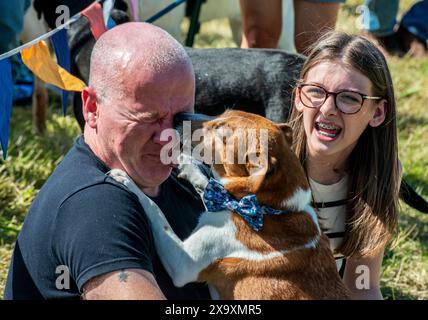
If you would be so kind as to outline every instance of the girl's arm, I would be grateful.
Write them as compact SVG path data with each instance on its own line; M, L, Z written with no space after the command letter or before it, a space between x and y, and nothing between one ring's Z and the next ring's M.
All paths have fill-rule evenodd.
M358 300L382 300L383 298L380 289L380 281L381 269L384 251L382 248L379 253L371 257L366 257L358 259L354 258L349 258L346 263L343 280L348 289L351 291L352 298Z

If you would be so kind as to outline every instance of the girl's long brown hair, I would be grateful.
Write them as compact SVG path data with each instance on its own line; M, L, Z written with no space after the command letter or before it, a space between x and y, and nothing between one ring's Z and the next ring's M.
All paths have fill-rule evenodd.
M386 115L385 121L378 127L367 126L349 157L346 170L349 176L346 228L343 244L336 250L348 257L353 256L357 257L374 255L388 243L395 228L397 221L397 210L400 176L397 149L396 106L392 81L387 63L383 55L376 46L363 37L333 31L326 34L314 45L301 71L301 79L304 80L309 70L317 64L327 61L339 61L357 70L370 79L372 84L373 95L383 97L387 100ZM304 167L307 154L306 146L307 142L303 124L302 114L294 107L288 120L293 129L293 148Z

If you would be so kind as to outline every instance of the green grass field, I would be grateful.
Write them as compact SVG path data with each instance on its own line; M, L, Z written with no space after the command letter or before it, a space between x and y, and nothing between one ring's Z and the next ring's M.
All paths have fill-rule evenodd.
M31 109L19 107L14 108L12 117L10 143L7 161L0 161L0 297L2 296L13 246L30 204L45 181L70 147L79 133L79 129L71 113L66 117L61 116L60 103L57 97L52 97L47 132L43 137L33 134L31 122ZM409 57L401 59L394 58L389 61L393 76L398 103L399 153L404 169L405 178L415 187L418 192L428 200L428 114L425 109L428 102L428 58L423 60L415 60ZM384 297L388 299L428 299L428 216L415 211L402 204L397 232L391 246L386 250L381 281ZM196 47L213 47L234 46L226 21L221 20L204 24L196 40ZM357 8L362 1L348 0L341 10L338 23L338 29L353 33L358 33L357 22L358 17ZM416 0L401 1L401 12Z

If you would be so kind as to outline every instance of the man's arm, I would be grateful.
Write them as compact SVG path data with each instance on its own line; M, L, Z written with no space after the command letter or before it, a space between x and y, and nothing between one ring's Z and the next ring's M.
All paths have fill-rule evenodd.
M148 221L136 197L129 192L111 184L97 184L76 193L61 205L55 225L55 232L52 239L53 251L58 257L59 262L68 266L70 274L85 299L160 299L164 297L153 276L153 268L152 261L154 254L153 241Z
M163 300L165 298L152 274L146 270L140 269L125 269L104 274L89 280L83 287L83 299L88 300Z

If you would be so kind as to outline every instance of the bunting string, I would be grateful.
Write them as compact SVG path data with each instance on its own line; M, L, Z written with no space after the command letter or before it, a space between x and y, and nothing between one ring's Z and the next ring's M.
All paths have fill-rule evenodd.
M32 40L27 43L0 55L0 60L11 57L13 55L18 53L24 49L28 48L36 44L41 41L45 40L49 38L56 33L63 29L67 27L81 18L81 14L77 12L77 14L70 18L67 22L43 35L39 36L39 37Z

